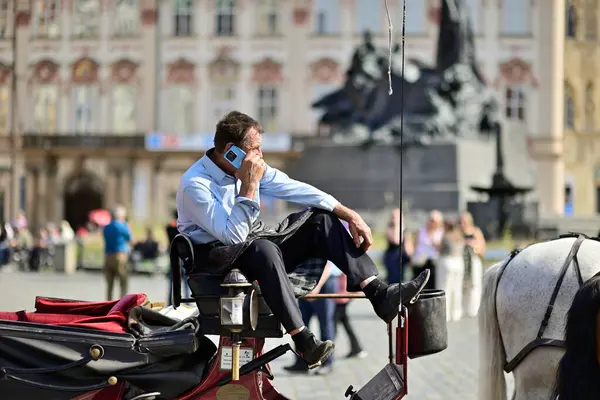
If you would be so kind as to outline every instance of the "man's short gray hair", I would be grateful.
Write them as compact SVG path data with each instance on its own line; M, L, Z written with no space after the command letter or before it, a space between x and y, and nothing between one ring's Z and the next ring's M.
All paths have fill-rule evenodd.
M112 215L114 219L122 219L126 217L127 213L126 208L122 206L116 206L113 210Z

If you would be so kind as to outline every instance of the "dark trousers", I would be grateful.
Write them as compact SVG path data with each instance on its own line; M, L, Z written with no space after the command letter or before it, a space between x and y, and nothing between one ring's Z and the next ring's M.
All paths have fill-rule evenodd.
M309 326L310 320L316 315L319 321L320 335L320 339L324 341L329 340L335 340L335 309L336 305L334 299L318 299L313 301L303 300L299 300L299 306L304 324L305 326ZM320 293L325 294L330 294L337 293L338 283L338 277L330 276L321 289ZM323 365L332 365L334 358L332 354Z
M360 344L347 315L347 309L348 303L344 303L342 304L337 304L336 307L335 313L336 329L337 327L337 323L341 323L344 329L347 333L350 344L350 353L359 353L362 351L362 347Z
M233 265L238 268L251 280L258 280L263 297L273 313L282 323L287 332L302 327L304 323L294 293L292 285L286 273L293 271L298 265L311 258L321 258L333 262L347 277L348 291L360 291L360 282L379 273L375 265L363 250L356 248L349 234L338 218L329 212L315 211L313 215L288 239L279 246L266 239L255 240L239 257Z

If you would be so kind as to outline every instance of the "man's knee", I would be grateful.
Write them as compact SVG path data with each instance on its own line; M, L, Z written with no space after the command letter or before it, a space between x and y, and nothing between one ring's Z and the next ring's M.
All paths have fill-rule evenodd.
M313 212L310 218L311 221L317 223L321 225L330 227L336 224L341 224L341 222L332 212L320 209L313 209Z
M245 252L253 262L260 264L258 268L265 268L269 266L279 265L279 264L283 265L283 257L280 248L274 243L266 239L257 239L251 243Z

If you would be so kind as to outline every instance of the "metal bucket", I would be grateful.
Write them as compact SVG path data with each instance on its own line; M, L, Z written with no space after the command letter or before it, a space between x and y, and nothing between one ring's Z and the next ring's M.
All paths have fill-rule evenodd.
M412 359L441 352L447 348L448 341L446 311L446 302L445 291L441 290L424 289L415 303L408 305L408 356Z

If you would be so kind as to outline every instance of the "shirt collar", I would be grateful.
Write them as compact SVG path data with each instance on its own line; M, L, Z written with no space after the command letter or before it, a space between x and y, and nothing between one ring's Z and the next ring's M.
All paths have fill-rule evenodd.
M201 159L202 163L204 167L207 172L216 183L222 184L226 177L233 178L225 173L220 167L215 164L209 156L214 150L214 148L210 148Z

